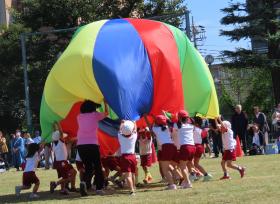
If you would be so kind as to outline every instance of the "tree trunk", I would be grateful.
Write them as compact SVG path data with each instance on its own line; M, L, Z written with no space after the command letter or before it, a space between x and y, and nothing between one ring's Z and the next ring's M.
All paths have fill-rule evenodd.
M276 67L276 69L272 69L271 73L272 77L272 84L273 90L275 101L276 104L280 103L280 68L277 69Z

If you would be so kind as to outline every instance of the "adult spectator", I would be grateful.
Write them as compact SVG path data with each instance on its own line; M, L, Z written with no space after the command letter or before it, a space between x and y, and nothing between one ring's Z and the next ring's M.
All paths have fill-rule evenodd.
M106 115L102 113L96 112L96 110L100 105L86 99L82 104L80 108L80 113L77 117L78 125L79 128L77 134L77 148L81 159L84 164L85 168L85 173L82 181L80 185L80 192L82 196L87 196L87 189L91 189L91 182L93 175L93 169L95 173L96 189L96 194L103 194L102 190L104 185L104 180L100 158L99 145L97 135L98 122L106 117Z
M11 134L10 137L9 143L10 155L10 162L11 166L15 167L15 154L13 150L13 148L15 140L15 134Z
M0 131L0 156L4 162L5 164L6 169L9 169L8 154L9 150L8 152L8 148L6 142L6 138L4 136L2 131Z
M277 107L276 107L274 112L272 116L272 123L273 131L277 137L278 134L279 136L280 130L280 102Z
M53 164L54 162L53 156L52 152L51 143L46 143L44 146L44 152L45 164L45 168L46 170L50 169L51 163Z
M213 147L213 151L216 159L217 158L219 157L219 153L221 153L223 152L222 143L222 139L221 132L219 131L215 122L215 120L211 119L209 121L209 135L211 139L212 137Z
M236 105L235 109L235 113L233 115L231 119L232 127L232 129L234 133L234 137L235 139L238 135L240 139L242 144L243 150L244 153L247 154L247 135L246 135L248 123L248 118L245 112L243 111L242 110L242 106L240 105Z
M262 112L260 112L260 108L257 106L255 106L254 109L254 115L253 122L257 124L260 130L264 135L264 147L268 142L268 135L269 127L267 122L266 115Z
M24 144L24 140L21 136L21 132L18 130L17 130L15 135L15 139L13 145L13 150L15 157L15 169L16 167L17 171L19 171L21 166L24 161L24 153L25 149Z
M40 131L36 130L34 134L35 134L34 138L33 139L34 143L39 144L41 143L41 140Z

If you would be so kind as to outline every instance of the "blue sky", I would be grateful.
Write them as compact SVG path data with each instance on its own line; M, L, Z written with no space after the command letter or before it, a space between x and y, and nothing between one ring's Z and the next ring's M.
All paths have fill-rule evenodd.
M203 43L203 46L199 47L203 56L207 54L211 54L215 56L219 55L219 51L224 50L233 50L237 47L241 47L248 48L250 47L250 40L243 40L239 42L230 42L227 38L223 36L219 36L219 31L222 29L229 29L233 27L227 27L220 24L220 19L225 15L219 10L226 7L227 7L229 0L186 0L187 6L191 13L190 15L194 17L194 21L196 25L205 26L206 30L206 39ZM239 2L245 2L245 0L239 0Z

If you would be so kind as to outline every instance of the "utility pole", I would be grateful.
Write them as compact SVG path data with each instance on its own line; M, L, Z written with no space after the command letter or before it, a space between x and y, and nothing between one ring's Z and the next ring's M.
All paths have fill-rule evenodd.
M24 33L20 35L21 42L22 54L22 63L24 75L24 80L25 98L25 109L27 122L27 126L28 132L31 132L32 130L32 121L30 105L29 92L28 75L27 70L26 53L26 36Z
M193 39L194 47L197 48L197 39L196 35L197 33L196 29L194 25L194 19L192 15L192 31Z

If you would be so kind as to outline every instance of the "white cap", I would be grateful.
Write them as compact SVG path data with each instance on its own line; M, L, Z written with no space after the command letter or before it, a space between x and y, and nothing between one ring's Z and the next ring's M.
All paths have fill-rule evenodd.
M231 129L231 123L228 121L224 121L222 122L224 126L228 129Z
M54 141L58 141L60 138L60 132L57 130L53 132L52 135L52 140Z
M125 121L124 122L122 126L121 125L121 130L120 130L123 135L131 135L133 133L134 129L134 122L127 120Z

